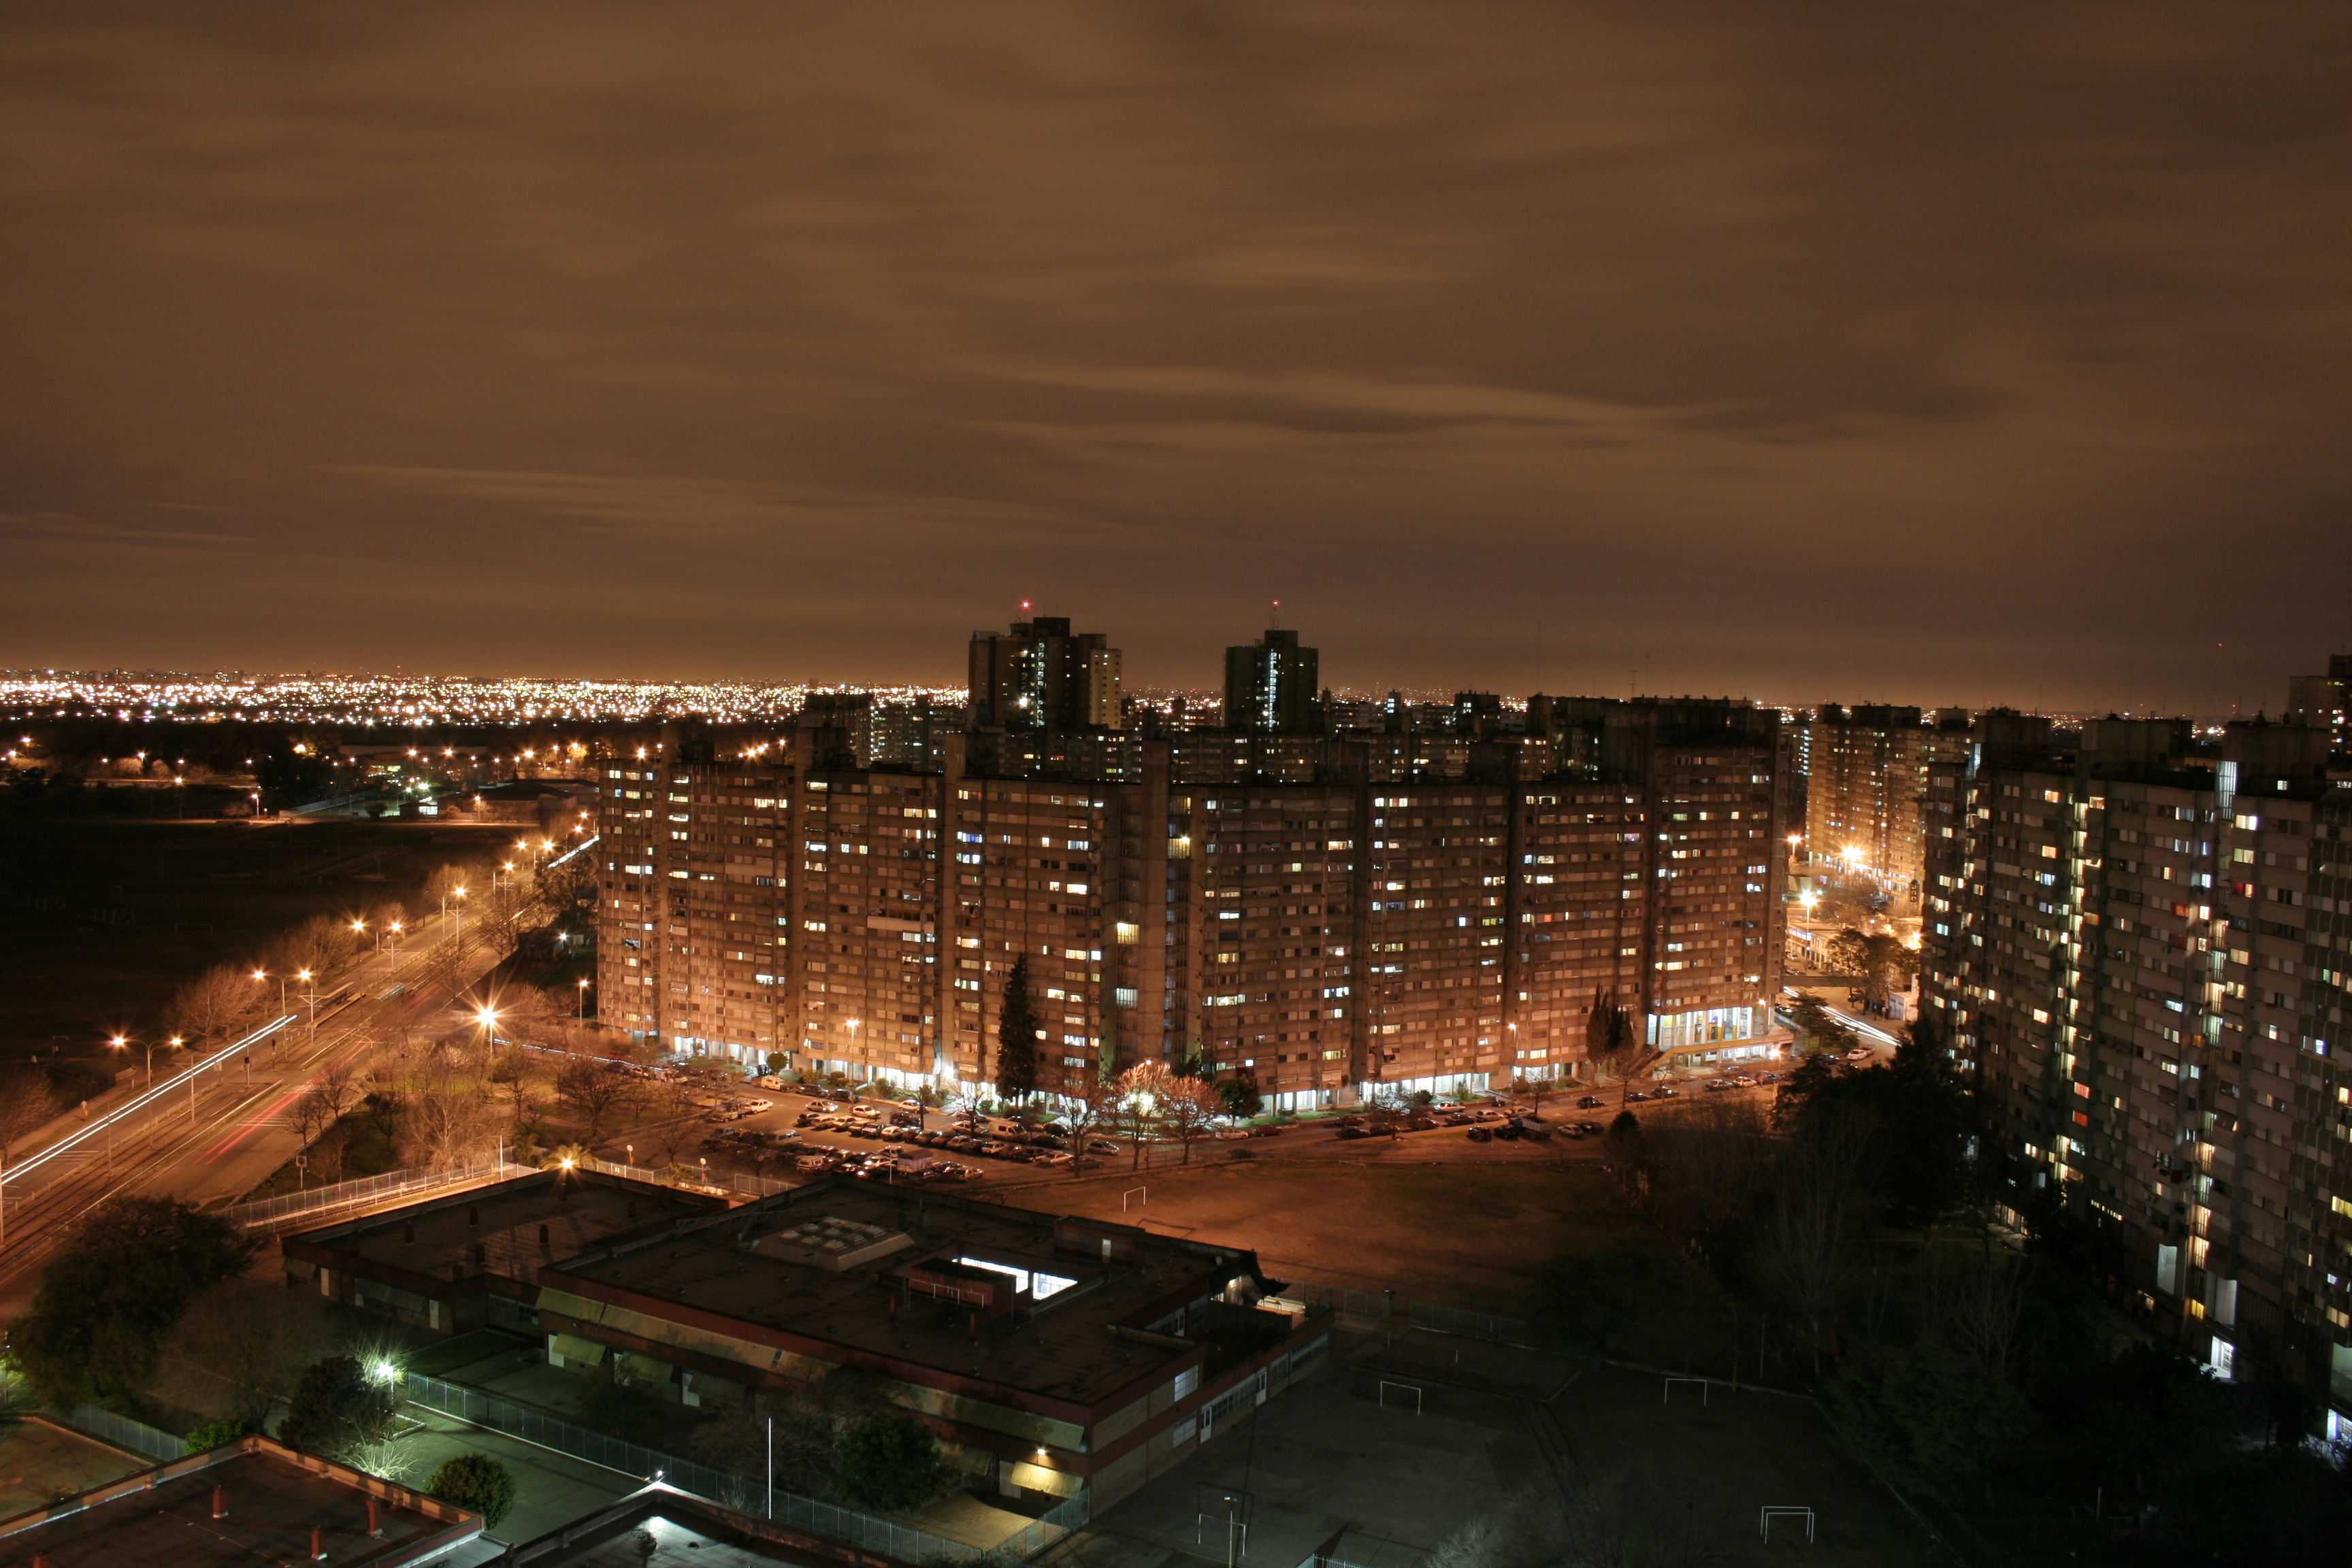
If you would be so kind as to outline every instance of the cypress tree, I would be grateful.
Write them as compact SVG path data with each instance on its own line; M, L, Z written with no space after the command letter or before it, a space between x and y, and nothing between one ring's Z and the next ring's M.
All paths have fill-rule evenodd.
M1024 1100L1036 1090L1038 1065L1037 1042L1039 1034L1038 1020L1030 997L1027 957L1017 958L1007 978L1000 1008L996 1082L999 1094L1008 1100Z

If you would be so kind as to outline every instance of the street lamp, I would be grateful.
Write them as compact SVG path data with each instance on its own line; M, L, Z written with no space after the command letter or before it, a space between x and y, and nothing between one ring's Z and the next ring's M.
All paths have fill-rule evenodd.
M578 1000L577 1017L584 1023L584 1005L586 993L591 984L590 980L583 978L577 981Z
M280 1014L284 1014L286 1004L286 992L287 977L282 974L278 977L280 981ZM265 970L257 968L252 973L252 978L257 982L265 982L269 977Z
M309 1016L306 1030L307 1037L311 1042L315 1040L316 994L313 972L307 967L298 971L298 978L306 984Z

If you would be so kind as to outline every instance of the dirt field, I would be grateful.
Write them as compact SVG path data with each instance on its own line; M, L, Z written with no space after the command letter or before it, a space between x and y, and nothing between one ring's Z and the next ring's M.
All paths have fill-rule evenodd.
M1549 1258L1593 1254L1655 1234L1611 1199L1592 1163L1401 1163L1391 1157L1366 1163L1269 1161L1147 1173L1141 1180L1120 1174L1013 1189L1005 1201L1049 1212L1121 1218L1156 1230L1257 1250L1264 1266L1278 1276L1365 1289L1394 1288L1405 1299L1516 1316L1536 1268ZM1122 1211L1122 1197L1139 1184L1146 1189L1142 1203Z

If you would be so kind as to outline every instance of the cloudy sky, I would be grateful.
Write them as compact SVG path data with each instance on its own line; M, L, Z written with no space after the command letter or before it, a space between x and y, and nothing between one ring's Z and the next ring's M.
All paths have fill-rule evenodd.
M1381 4L337 5L16 3L0 16L0 665L310 668L876 680L959 678L963 637L1031 599L1124 645L1131 682L1205 685L1278 597L1339 684L1723 691L1771 699L2275 707L2284 679L2352 642L2352 5L2316 4Z

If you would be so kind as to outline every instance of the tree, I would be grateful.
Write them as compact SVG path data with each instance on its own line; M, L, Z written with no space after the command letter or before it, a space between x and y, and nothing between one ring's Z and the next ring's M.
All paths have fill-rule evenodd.
M1630 1200L1637 1200L1645 1193L1647 1183L1647 1145L1639 1120L1631 1110L1621 1110L1609 1125L1602 1141L1602 1162L1612 1184Z
M9 1148L16 1141L44 1125L58 1113L47 1070L28 1063L0 1066L0 1169L5 1168Z
M154 1375L161 1342L197 1291L241 1273L259 1244L225 1222L169 1198L120 1197L103 1204L78 1226L44 1274L30 1310L14 1325L9 1345L32 1386L53 1408L144 1389Z
M698 1424L690 1441L698 1456L721 1471L737 1476L763 1475L772 1453L777 1487L809 1496L824 1496L834 1482L834 1419L805 1398L761 1393L738 1402Z
M1159 1099L1159 1113L1161 1124L1179 1140L1184 1163L1189 1164L1192 1143L1209 1131L1224 1108L1216 1087L1192 1074L1173 1074Z
M381 1443L392 1428L396 1402L390 1384L373 1377L355 1356L334 1354L306 1368L289 1398L288 1412L278 1430L277 1439L290 1447L333 1460L346 1460L365 1447Z
M1016 960L1007 976L999 1012L996 1083L1000 1096L1011 1101L1024 1100L1034 1093L1037 1086L1039 1023L1030 995L1028 962L1025 954Z
M639 1081L610 1062L594 1058L576 1058L559 1070L555 1081L556 1097L583 1119L584 1142L594 1143L608 1118L635 1100Z
M205 971L178 989L164 1014L166 1026L196 1047L228 1037L264 998L250 973L236 965L220 964Z
M1907 989L1917 968L1919 955L1889 933L1867 934L1847 927L1830 942L1825 953L1835 973L1852 976L1862 984L1866 1005L1876 1011L1884 1008L1893 990Z
M1830 1013L1819 996L1802 993L1796 1004L1788 1010L1792 1026L1800 1037L1800 1049L1802 1054L1838 1055L1849 1049L1858 1037L1853 1029Z
M321 1143L361 1097L361 1086L348 1065L332 1065L309 1083L289 1112L306 1152Z
M1256 1115L1263 1108L1263 1099L1253 1078L1246 1071L1220 1081L1215 1087L1221 1107L1226 1115L1239 1119Z
M1851 1447L1886 1466L1911 1490L1950 1505L1960 1505L1977 1497L1988 1463L2032 1425L2025 1400L2015 1387L1931 1343L1916 1348L1883 1350L1848 1363L1822 1385L1820 1403Z
M1624 1072L1635 1053L1635 1037L1630 1015L1611 988L1597 988L1586 1022L1587 1059L1617 1073Z
M1074 1177L1084 1171L1086 1140L1101 1127L1116 1119L1127 1095L1121 1079L1095 1079L1076 1086L1066 1098L1062 1119L1068 1134L1072 1173Z
M519 1128L528 1120L526 1110L527 1079L531 1067L530 1054L520 1047L510 1046L500 1050L491 1060L486 1076L492 1084L506 1087L511 1098L514 1124Z
M241 1433L261 1431L278 1401L291 1395L299 1369L333 1352L335 1332L325 1305L315 1293L295 1292L239 1279L221 1281L194 1296L164 1342L156 1395L173 1405L209 1414Z
M1745 1237L1757 1274L1778 1303L1810 1329L1815 1375L1820 1375L1822 1339L1852 1271L1855 1237L1871 1197L1878 1143L1874 1130L1858 1111L1843 1110L1808 1119L1785 1150L1760 1215Z
M436 1468L425 1489L427 1494L481 1515L486 1528L495 1529L510 1511L516 1498L516 1483L510 1471L501 1463L487 1455L477 1452L452 1457Z
M853 1418L843 1424L835 1444L835 1491L842 1500L853 1506L885 1512L902 1512L916 1509L943 1494L953 1485L953 1474L943 1462L937 1438L929 1427L905 1415L885 1414Z

